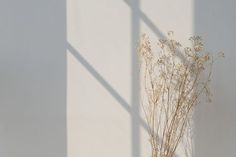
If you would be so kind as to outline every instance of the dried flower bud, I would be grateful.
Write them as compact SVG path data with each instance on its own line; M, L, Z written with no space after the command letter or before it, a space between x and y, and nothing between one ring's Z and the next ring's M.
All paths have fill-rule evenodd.
M222 51L218 53L218 57L226 58L225 57L224 51L223 53Z
M170 38L171 36L171 39L174 35L174 31L168 31L168 33L167 33Z
M206 61L210 60L210 58L209 54L206 54L204 57L205 62Z
M191 41L192 41L193 47L195 51L195 52L199 52L203 50L203 46L202 39L200 36L193 36L188 39Z

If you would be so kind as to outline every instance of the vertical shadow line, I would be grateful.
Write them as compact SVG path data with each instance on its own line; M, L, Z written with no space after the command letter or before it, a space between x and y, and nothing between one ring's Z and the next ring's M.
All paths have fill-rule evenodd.
M138 116L139 116L139 77L137 56L136 52L137 44L140 32L140 23L139 14L140 0L132 0L131 5L131 65L132 72L131 81L131 127L132 147L132 157L140 157L140 128Z

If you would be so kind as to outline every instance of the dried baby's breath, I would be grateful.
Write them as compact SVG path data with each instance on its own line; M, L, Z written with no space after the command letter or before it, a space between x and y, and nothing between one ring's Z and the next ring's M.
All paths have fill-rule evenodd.
M138 51L143 67L143 88L145 99L141 102L146 118L152 151L152 157L173 157L175 151L189 126L188 124L191 119L193 109L200 101L200 96L204 94L211 101L211 94L209 86L212 70L213 58L210 54L203 51L204 47L202 40L200 36L194 36L189 38L192 44L191 47L184 47L179 42L174 39L174 32L170 31L168 34L168 38L159 40L157 53L153 52L150 41L147 35L143 35L140 42ZM217 55L223 57L224 53L220 53ZM179 56L181 53L182 57Z

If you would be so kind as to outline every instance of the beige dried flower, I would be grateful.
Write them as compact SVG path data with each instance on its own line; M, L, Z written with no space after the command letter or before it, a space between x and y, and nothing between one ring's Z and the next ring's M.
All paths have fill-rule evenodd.
M204 46L200 36L194 36L189 38L192 44L192 47L184 47L179 42L174 39L174 31L169 31L167 39L160 39L158 43L159 49L156 51L159 53L154 53L151 47L151 43L147 35L143 34L138 49L140 60L145 64L141 64L143 69L143 84L142 88L145 94L144 95L145 99L141 102L148 126L148 131L150 138L150 142L152 150L152 157L173 157L175 151L180 142L183 138L184 134L189 126L189 122L191 119L193 109L200 101L200 96L204 94L211 101L211 94L209 84L211 79L212 67L214 60L210 54L203 51ZM224 56L224 53L219 53L218 56ZM181 52L182 58L177 55Z
M138 50L139 54L139 58L142 60L143 57L146 61L150 61L153 57L152 50L151 51L151 46L148 36L145 34L142 35L142 40L140 41L140 45Z

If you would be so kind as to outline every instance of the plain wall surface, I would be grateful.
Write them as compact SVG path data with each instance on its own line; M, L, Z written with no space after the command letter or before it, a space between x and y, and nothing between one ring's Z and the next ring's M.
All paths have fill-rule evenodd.
M66 46L66 39L65 0L1 0L0 3L0 78L0 157L66 157Z
M235 22L236 14L235 8L236 2L233 0L210 0L206 1L202 0L196 0L194 6L194 27L195 33L202 36L206 45L206 49L216 55L220 51L224 51L225 55L225 59L220 59L214 64L212 84L213 103L209 104L202 104L198 106L195 118L195 157L212 157L235 156L236 126L236 108L235 104L236 74L235 70L236 64L235 60L236 56L235 40L236 32L236 20Z

